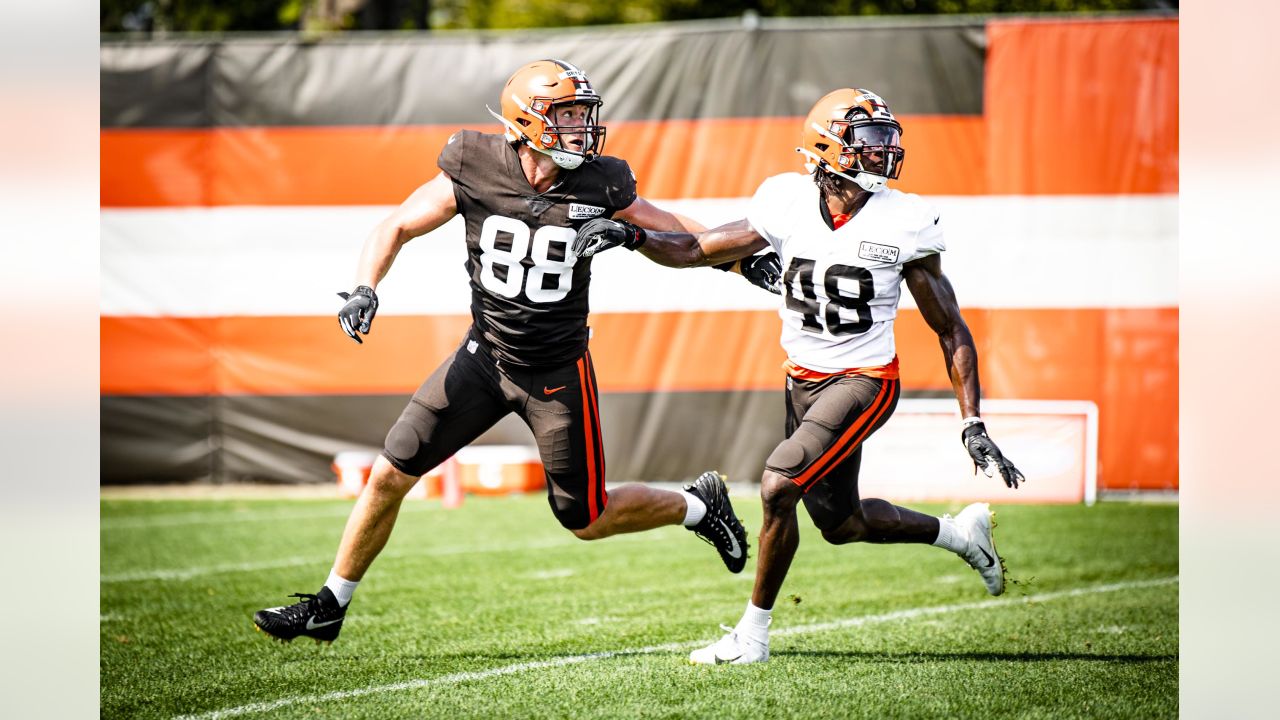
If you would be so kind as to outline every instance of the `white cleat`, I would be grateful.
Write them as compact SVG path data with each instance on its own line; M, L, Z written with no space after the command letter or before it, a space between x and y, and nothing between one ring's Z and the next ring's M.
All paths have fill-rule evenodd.
M701 665L730 664L745 664L766 662L769 657L769 648L767 642L763 643L742 636L733 628L723 625L720 626L728 633L718 641L708 646L691 652L689 658L690 664Z
M964 508L955 518L956 523L968 537L968 549L962 556L981 576L990 595L997 596L1003 594L1005 587L1005 571L1003 559L997 553L993 540L994 514L990 509L988 503L973 503Z

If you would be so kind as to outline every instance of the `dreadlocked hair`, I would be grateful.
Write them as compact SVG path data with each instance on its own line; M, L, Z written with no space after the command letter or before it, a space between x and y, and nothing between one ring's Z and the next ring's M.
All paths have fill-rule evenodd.
M819 188L821 192L824 196L836 195L840 194L841 190L840 183L834 175L819 167L814 169L812 175L814 182Z

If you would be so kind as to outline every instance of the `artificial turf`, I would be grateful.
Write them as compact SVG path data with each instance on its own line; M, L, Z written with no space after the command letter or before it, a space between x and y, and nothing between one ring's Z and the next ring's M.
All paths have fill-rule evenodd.
M203 717L834 718L1174 718L1178 711L1177 505L998 506L996 540L1015 582L1001 599L988 598L976 573L948 551L922 546L828 546L803 516L800 549L774 614L771 661L764 665L699 667L687 665L687 652L720 636L719 623L736 623L749 596L754 560L740 576L727 573L712 549L678 526L586 544L559 528L541 496L469 500L451 511L432 501L407 501L390 543L357 591L341 636L331 647L303 639L284 646L253 630L253 611L294 601L289 592L316 592L328 573L350 500L104 500L101 505L101 704L103 717ZM743 495L733 500L750 531L760 528L759 500ZM928 505L922 510L954 513L960 506Z

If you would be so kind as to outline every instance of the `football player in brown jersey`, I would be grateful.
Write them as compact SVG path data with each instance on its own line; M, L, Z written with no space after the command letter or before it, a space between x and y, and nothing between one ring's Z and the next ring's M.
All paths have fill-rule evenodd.
M422 384L386 436L384 448L348 520L329 579L316 595L298 594L300 603L256 612L255 626L286 642L300 635L330 642L338 636L352 592L390 536L403 497L421 476L480 436L506 414L517 413L532 430L545 468L548 501L559 523L585 541L681 523L715 547L731 572L741 572L747 557L747 535L732 508L721 476L709 471L679 492L632 484L606 490L604 449L600 431L595 373L588 345L588 293L591 259L572 253L576 229L591 218L616 217L655 231L702 231L702 225L658 208L637 195L635 179L626 161L602 154L606 132L597 119L602 100L579 69L561 60L542 60L519 68L502 89L500 119L506 131L502 136L463 130L452 136L438 158L439 173L419 188L367 236L358 264L355 289L338 315L342 329L356 342L369 333L378 305L375 289L406 242L435 230L459 213L465 220L473 324L455 352ZM760 256L736 267L752 283L775 290L780 275L776 257Z

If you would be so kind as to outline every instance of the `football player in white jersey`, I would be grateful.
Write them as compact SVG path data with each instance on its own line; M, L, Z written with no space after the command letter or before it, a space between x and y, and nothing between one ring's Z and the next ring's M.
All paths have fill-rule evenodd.
M928 543L957 553L979 572L990 595L1004 592L1004 569L992 539L992 515L986 502L969 505L954 518L937 518L877 499L860 498L857 485L862 443L892 415L900 392L893 327L903 279L939 340L962 417L961 440L975 463L989 476L997 472L1008 487L1015 489L1024 477L989 438L979 414L980 389L976 348L939 257L945 246L940 215L926 200L886 187L903 169L902 127L881 98L868 90L840 89L820 99L806 118L799 148L810 174L787 173L764 180L749 204L748 218L700 233L651 233L615 219L595 219L578 231L574 252L584 257L621 244L667 266L716 265L769 247L780 256L783 269L782 343L787 353L787 436L768 457L761 487L764 515L753 595L740 622L719 641L690 655L695 664L766 662L769 656L768 631L772 610L799 542L796 507L801 501L828 543Z

